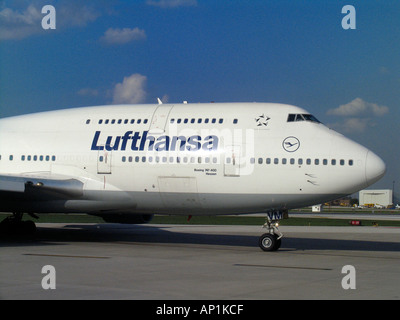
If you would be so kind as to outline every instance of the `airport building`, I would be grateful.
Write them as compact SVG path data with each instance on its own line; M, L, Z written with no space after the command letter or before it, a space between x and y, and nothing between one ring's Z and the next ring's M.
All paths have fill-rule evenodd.
M386 207L392 205L393 203L393 191L389 189L382 189L380 190L361 190L359 193L359 204L363 206L369 206L373 207L378 205Z

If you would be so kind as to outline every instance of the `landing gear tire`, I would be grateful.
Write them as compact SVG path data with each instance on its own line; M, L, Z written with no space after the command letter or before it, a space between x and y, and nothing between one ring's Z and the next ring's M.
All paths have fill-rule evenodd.
M0 235L9 236L33 236L36 231L36 226L34 222L30 220L24 221L21 220L23 214L13 214L13 216L8 217L4 219L4 220L0 222Z
M278 250L281 245L281 240L277 235L268 233L264 233L259 239L259 244L260 248L264 251L274 251Z

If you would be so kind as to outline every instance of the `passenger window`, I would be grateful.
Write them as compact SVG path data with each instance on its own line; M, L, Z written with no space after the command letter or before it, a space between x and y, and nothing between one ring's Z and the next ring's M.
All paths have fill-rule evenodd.
M315 165L319 165L319 159L315 159L314 162Z
M353 166L353 160L349 160L349 166Z
M266 164L271 164L271 158L266 158Z
M311 165L311 159L308 158L306 161L306 163L307 165Z
M279 158L274 158L274 164L279 164Z
M336 160L334 159L331 160L331 165L336 165Z
M282 164L285 165L287 164L287 159L285 158L282 159Z
M295 164L295 159L293 158L290 159L290 163L291 165Z
M258 158L258 163L261 164L263 163L263 159L262 158Z
M327 159L323 159L323 165L327 165L328 164L328 160Z
M303 164L303 160L304 159L300 158L298 160L298 165L302 165Z
M345 164L345 160L341 159L340 161L340 165L343 166Z

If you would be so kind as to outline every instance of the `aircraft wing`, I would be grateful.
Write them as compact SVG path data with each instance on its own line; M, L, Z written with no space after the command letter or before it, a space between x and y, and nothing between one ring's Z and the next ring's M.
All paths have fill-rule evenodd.
M80 198L83 194L83 182L73 177L59 175L55 175L50 173L37 172L39 173L32 173L20 175L0 175L0 199L6 197L9 199L33 200L66 199L75 199Z

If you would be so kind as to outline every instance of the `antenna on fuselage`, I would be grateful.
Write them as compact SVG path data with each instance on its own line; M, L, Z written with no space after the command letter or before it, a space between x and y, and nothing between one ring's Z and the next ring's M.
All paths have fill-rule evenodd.
M158 102L159 105L163 104L161 100L159 99L161 98L157 98Z

